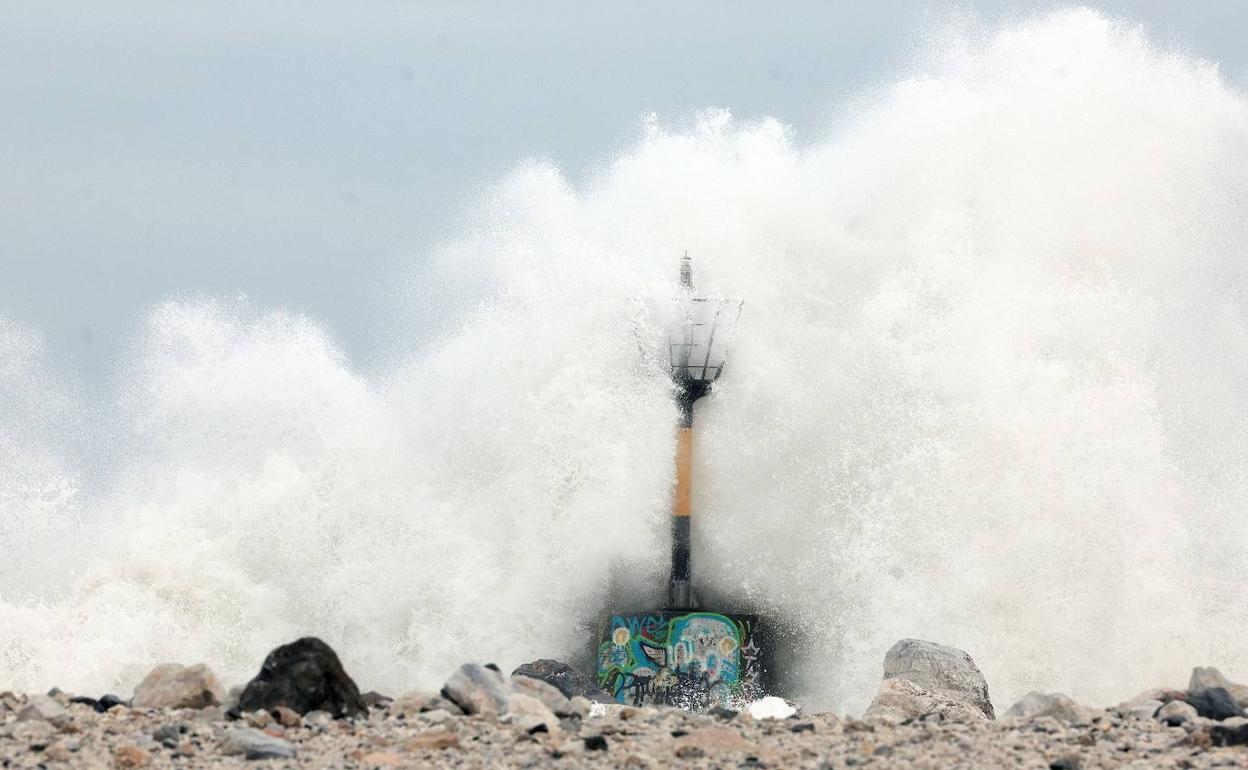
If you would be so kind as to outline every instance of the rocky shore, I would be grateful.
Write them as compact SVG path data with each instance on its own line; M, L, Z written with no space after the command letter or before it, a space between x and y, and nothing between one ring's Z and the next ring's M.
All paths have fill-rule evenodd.
M467 664L454 671L440 692L409 693L395 698L359 692L330 649L318 640L301 640L272 652L257 677L235 693L225 693L207 666L158 666L128 698L75 696L55 690L47 694L0 693L0 766L7 768L203 768L229 766L327 768L526 768L530 767L715 768L744 767L797 768L890 767L905 768L1165 768L1248 767L1248 688L1229 682L1215 669L1197 668L1187 690L1149 690L1112 708L1091 708L1059 694L1030 693L999 716L993 713L986 685L970 657L956 649L905 639L888 652L880 693L862 718L825 714L803 714L776 698L696 715L669 708L634 707L605 703L586 676L553 661L537 661L507 676L495 667Z

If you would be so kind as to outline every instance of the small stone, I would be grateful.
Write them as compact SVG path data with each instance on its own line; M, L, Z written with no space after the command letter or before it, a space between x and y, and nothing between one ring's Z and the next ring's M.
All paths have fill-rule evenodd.
M292 709L284 706L277 706L271 715L284 727L289 728L293 728L301 726L303 721L302 717Z
M106 694L98 700L96 707L96 711L100 713L106 713L115 706L126 704L119 696L112 694Z
M1080 705L1064 694L1033 691L1028 693L1007 710L1006 716L1034 720L1044 717L1050 717L1062 722L1073 723L1090 722L1097 713L1094 709Z
M268 711L263 708L253 712L248 712L244 714L245 721L252 727L263 728L270 724L273 720Z
M790 731L794 733L810 732L814 732L815 728L814 724L811 722L800 722L790 726Z
M755 720L774 719L785 719L796 714L797 709L780 697L768 696L749 704L746 710Z
M528 734L539 732L549 732L558 727L558 717L541 701L534 697L520 693L515 693L510 697L507 708L506 719L512 724Z
M388 696L383 695L375 691L369 691L362 694L361 698L366 706L370 708L383 708L389 705L394 699Z
M582 696L575 696L569 700L569 706L571 715L583 719L588 717L595 703Z
M583 742L584 746L587 751L608 751L608 740L602 735L592 735L583 737Z
M327 712L319 710L314 710L303 715L302 720L303 724L307 726L324 726L333 722L333 716Z
M432 711L424 712L420 713L420 719L430 724L440 724L451 719L451 713L443 709L437 709Z
M151 760L151 756L149 752L137 746L131 745L124 745L114 751L113 756L115 764L120 767L127 768L137 768L144 767L149 764Z
M43 753L45 759L56 762L66 762L70 760L72 756L70 748L63 742L58 741L47 747Z
M404 744L404 748L408 751L442 750L450 748L458 748L460 744L458 736L448 730L439 728L427 731L416 735Z
M373 752L364 755L357 761L365 767L390 766L399 764L402 760L400 756L396 754L388 752Z
M167 663L154 667L135 688L132 707L147 709L203 708L220 704L225 693L214 674L204 663L187 667L174 663Z
M1173 700L1161 707L1156 714L1156 719L1166 725L1175 727L1196 719L1198 715L1197 710L1190 704L1180 700Z
M294 746L284 739L272 736L253 728L232 728L227 730L220 742L221 753L228 755L245 755L246 759L291 758L296 755Z
M1080 759L1074 755L1070 755L1055 759L1048 764L1049 770L1082 770L1082 765Z
M31 696L25 705L17 710L17 721L44 721L57 726L63 725L69 722L72 718L68 711L52 696L39 694Z
M708 715L719 719L728 721L733 719L740 713L736 710L717 705L704 712Z
M178 744L173 754L174 757L193 757L196 753L196 747L191 741L183 741Z
M181 740L183 735L188 731L188 727L184 724L178 724L172 723L163 725L152 732L152 739L168 748L175 748Z

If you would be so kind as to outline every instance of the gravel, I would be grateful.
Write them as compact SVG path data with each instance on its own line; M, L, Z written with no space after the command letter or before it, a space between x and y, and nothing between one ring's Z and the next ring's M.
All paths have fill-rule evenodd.
M828 714L801 714L788 719L756 720L747 712L693 715L670 709L608 707L597 715L565 717L538 730L491 715L464 716L441 710L412 714L379 706L371 709L367 719L333 720L321 714L278 720L260 711L230 722L221 709L144 710L118 706L99 714L88 704L69 703L55 722L15 714L37 698L18 695L17 709L0 708L0 766L7 768L208 768L212 767L367 768L415 767L452 768L808 768L812 770L859 767L900 768L1167 768L1248 767L1248 746L1216 746L1229 740L1248 740L1248 719L1234 718L1219 723L1197 716L1178 726L1113 711L1090 711L1087 717L1071 724L1049 717L966 722L921 719L901 724L880 720L865 721Z

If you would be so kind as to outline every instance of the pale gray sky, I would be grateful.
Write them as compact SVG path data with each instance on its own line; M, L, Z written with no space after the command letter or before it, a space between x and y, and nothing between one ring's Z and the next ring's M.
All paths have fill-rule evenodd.
M744 118L770 114L794 126L799 140L817 138L842 97L897 75L926 27L949 16L975 15L990 23L1039 6L1025 3L777 2L236 2L1 0L0 5L0 311L41 333L57 359L92 376L106 372L145 309L167 296L249 294L261 307L284 306L320 318L361 366L372 363L391 306L384 299L402 262L411 262L454 227L455 217L481 184L528 157L551 158L575 180L636 136L645 112L676 123L707 107L725 107ZM1231 80L1248 81L1248 1L1121 0L1086 4L1149 26L1154 38L1220 63Z

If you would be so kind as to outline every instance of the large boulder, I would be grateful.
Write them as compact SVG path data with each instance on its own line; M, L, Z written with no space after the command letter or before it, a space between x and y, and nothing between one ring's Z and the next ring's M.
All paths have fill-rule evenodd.
M955 648L917 639L901 639L889 649L884 660L884 683L894 680L905 680L919 690L942 699L964 703L972 710L980 712L987 719L994 719L995 715L985 678L968 653ZM899 691L895 689L890 691L890 697L895 697Z
M613 703L614 701L609 695L600 689L592 677L563 662L550 659L540 659L520 665L512 672L512 676L525 676L544 681L556 687L569 699L578 696L582 696L596 702Z
M325 642L313 637L306 637L274 649L266 658L258 675L247 684L240 696L236 709L242 711L273 710L280 706L289 708L302 715L312 711L324 711L336 718L357 717L367 714L367 708L355 683L345 671L337 655Z
M965 700L952 698L922 688L906 679L895 678L883 680L879 691L864 714L864 719L880 719L899 722L931 716L954 721L983 721L991 718L980 709Z
M467 715L479 714L499 716L505 713L512 690L508 682L494 665L485 666L477 664L464 664L451 675L441 691L441 695L454 703Z
M201 709L219 705L225 696L225 691L211 670L204 664L185 666L174 663L164 663L153 668L135 688L131 704L135 708L162 709L174 709L178 708Z
M1043 717L1050 717L1064 722L1075 723L1090 722L1097 712L1092 708L1080 705L1064 694L1033 691L1028 693L1007 710L1006 716L1031 720Z
M1188 689L1193 692L1214 688L1221 688L1226 690L1237 702L1241 707L1248 708L1248 685L1240 684L1229 681L1216 667L1195 667L1190 678Z

